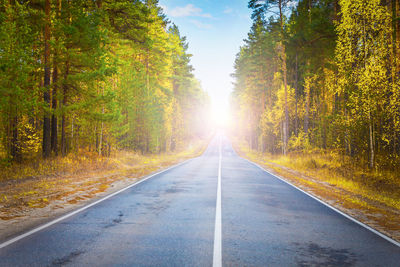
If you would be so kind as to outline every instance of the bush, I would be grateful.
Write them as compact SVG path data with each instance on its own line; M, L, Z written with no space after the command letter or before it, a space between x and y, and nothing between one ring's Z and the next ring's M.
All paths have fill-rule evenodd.
M289 144L289 149L293 151L305 150L309 150L312 148L309 139L309 137L301 130L296 137L294 134L289 140L288 146Z

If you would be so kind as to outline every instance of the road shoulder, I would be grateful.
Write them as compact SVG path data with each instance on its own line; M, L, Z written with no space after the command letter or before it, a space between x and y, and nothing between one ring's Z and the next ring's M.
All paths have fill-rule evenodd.
M248 155L235 146L235 150L240 156L257 164L269 172L292 184L322 201L355 219L400 243L400 210L388 206L384 204L354 193L324 181L315 178L298 171L289 168L263 159Z

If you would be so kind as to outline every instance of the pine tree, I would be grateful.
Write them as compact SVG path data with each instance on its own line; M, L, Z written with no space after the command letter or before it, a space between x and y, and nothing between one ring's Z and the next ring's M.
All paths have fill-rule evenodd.
M50 156L51 148L51 141L50 136L51 130L49 110L50 110L50 77L51 73L50 64L50 47L51 29L50 31L51 23L51 18L50 11L51 7L50 0L45 0L45 4L44 8L45 12L44 38L44 80L43 84L44 90L43 96L44 104L43 133L42 145L43 153L43 157L47 158Z
M179 29L174 25L169 26L169 21L156 1L124 0L82 1L43 0L23 3L3 0L0 4L0 126L0 153L5 152L7 159L19 160L35 156L40 148L40 141L38 136L42 135L42 156L57 155L60 149L62 156L84 150L95 151L102 156L110 155L111 148L140 150L145 153L157 153L179 148L204 129L198 129L199 121L205 118L198 113L208 105L208 98L193 75L185 37L180 36Z
M278 9L278 13L280 29L279 41L277 44L277 49L280 56L281 70L283 74L283 79L285 91L285 120L283 126L283 150L285 155L287 153L287 149L289 137L289 113L287 99L288 90L287 85L287 67L285 45L285 21L284 14L288 6L288 4L292 2L292 0L267 0L263 1L255 0L249 0L249 8L254 9L252 17L255 18L259 16L262 16L267 13L272 11L274 9Z

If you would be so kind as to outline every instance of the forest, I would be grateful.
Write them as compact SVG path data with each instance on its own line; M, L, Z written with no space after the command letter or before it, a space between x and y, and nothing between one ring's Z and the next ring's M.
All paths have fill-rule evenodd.
M198 80L194 77L186 38L180 35L179 29L166 17L156 0L91 0L34 0L28 1L0 0L0 159L3 166L36 158L45 158L89 151L106 156L114 149L123 149L155 154L179 149L192 139L204 135L205 116L209 103L209 97L201 88Z
M235 82L231 100L235 120L238 122L234 129L238 136L245 138L251 149L275 155L316 151L341 155L353 163L371 170L399 170L400 162L400 0L268 0L264 1L250 0L248 5L252 12L253 23L247 38L236 57L234 74Z

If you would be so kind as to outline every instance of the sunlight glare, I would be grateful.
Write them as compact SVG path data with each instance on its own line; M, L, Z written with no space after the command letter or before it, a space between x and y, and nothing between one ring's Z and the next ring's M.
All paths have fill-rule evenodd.
M229 127L231 123L231 118L229 110L229 106L225 105L223 105L225 104L220 102L216 103L214 101L213 105L210 120L216 128L225 129Z

